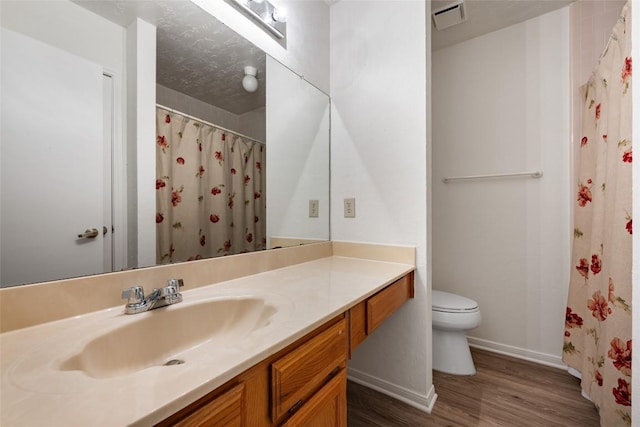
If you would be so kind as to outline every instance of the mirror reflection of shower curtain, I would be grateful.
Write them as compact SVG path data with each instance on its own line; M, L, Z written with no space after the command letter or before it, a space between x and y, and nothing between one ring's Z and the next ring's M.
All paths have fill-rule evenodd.
M586 86L583 114L582 133L579 137L578 186L575 193L574 234L572 264L564 333L563 362L582 373L581 388L599 408L601 426L632 426L631 414L632 318L631 298L632 294L631 276L632 256L632 151L631 138L632 124L631 85L632 61L630 54L631 41L630 37L631 24L630 1L624 8L599 63Z
M266 223L265 198L266 176L264 172L266 150L263 144L159 107L156 112L156 189L157 263L166 263L193 260L260 250L266 247Z

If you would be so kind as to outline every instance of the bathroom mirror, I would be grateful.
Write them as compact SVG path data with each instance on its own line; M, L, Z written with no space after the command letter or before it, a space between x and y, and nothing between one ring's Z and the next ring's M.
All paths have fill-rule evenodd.
M22 42L51 47L64 58L72 55L89 68L97 64L105 75L85 86L104 98L110 97L111 104L89 102L89 89L83 93L88 105L72 113L53 113L66 107L64 97L36 86L40 93L18 94L26 101L20 111L8 115L3 104L2 121L22 116L23 124L34 130L33 147L53 163L55 173L38 175L29 170L18 176L9 175L9 164L19 165L19 160L13 159L4 124L1 149L2 167L2 225L0 233L2 268L0 272L2 286L46 281L97 273L80 269L77 273L69 274L57 269L62 260L77 260L76 264L88 264L64 253L58 237L44 238L50 230L67 228L64 240L71 234L71 245L83 252L100 239L100 265L107 265L111 249L108 229L96 226L97 236L91 238L93 224L74 224L68 219L83 205L92 206L86 193L101 193L91 186L81 194L72 194L66 181L58 179L65 155L57 161L51 155L64 143L52 137L55 122L92 124L94 119L88 117L89 106L97 111L112 111L103 124L113 123L114 139L128 155L127 163L110 178L115 199L98 202L106 217L112 213L126 219L128 229L136 221L135 214L144 211L155 211L155 206L136 206L131 202L140 190L133 178L137 168L154 164L154 159L135 157L127 147L135 137L130 134L132 115L126 99L137 95L127 92L128 65L137 58L131 56L127 27L136 16L157 26L157 52L161 55L177 55L172 58L158 57L156 64L181 64L183 75L173 78L176 86L161 88L164 103L181 90L180 85L198 79L189 73L187 54L178 54L164 44L173 40L208 55L218 39L225 43L240 36L187 0L161 2L155 1L6 1L0 2L3 35L2 94L6 90L5 31L26 37ZM267 150L267 248L329 239L329 97L276 61L259 52L263 58L265 70L259 70L258 79L263 88L253 99L262 97L264 104L264 124L254 124L240 133L264 136ZM102 174L121 159L95 152L82 155L78 152L70 156L81 168L72 181L83 182L98 171ZM21 265L25 270L45 272L21 281L3 278L6 265ZM168 106L181 111L199 103L210 109L220 108L196 98L197 89L189 96ZM34 241L43 253L30 256L15 249L20 241ZM21 191L5 191L5 185L12 181L25 182L29 180L37 192ZM216 75L242 75L243 70L217 69L203 71L212 81ZM129 234L127 241L113 242L116 247L138 247L146 243ZM250 58L252 54L242 50L240 44L230 54L237 63ZM55 227L40 226L53 212L62 214ZM40 114L52 114L51 119L38 122L30 112L35 105ZM130 262L125 259L116 270L149 266ZM10 216L5 214L4 205L25 206L26 213L14 208ZM255 118L261 108L258 102L249 115ZM85 139L88 132L74 130L71 135L81 134ZM38 234L29 236L23 233L32 229ZM245 47L260 51L245 40ZM230 99L235 96L230 92L220 96ZM35 141L47 142L42 149ZM76 77L72 67L66 74ZM230 129L229 123L215 123ZM195 117L200 113L182 111ZM53 197L45 201L45 193ZM33 54L36 59L44 55Z

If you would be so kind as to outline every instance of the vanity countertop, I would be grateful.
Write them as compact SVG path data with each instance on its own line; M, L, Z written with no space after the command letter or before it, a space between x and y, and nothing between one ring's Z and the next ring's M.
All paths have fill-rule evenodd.
M184 302L173 306L135 315L124 315L121 306L0 334L0 358L2 378L0 393L0 426L71 425L151 425L176 412L267 357L275 353L414 269L414 265L335 256L316 260L219 283L183 292ZM172 366L154 366L131 373L104 378L94 378L78 370L62 370L64 362L79 352L97 336L146 317L152 319L161 310L174 310L192 303L215 298L254 295L262 297L277 309L267 325L253 331L243 338L221 348L206 342L179 354L185 363ZM179 327L164 332L165 334L180 334Z

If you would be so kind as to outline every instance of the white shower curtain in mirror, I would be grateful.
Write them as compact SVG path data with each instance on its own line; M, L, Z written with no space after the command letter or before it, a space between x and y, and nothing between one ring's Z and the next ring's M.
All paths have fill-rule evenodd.
M156 153L156 187L157 263L186 261L258 250L266 248L265 177L264 169L266 152L263 144L176 113L158 107L156 117L157 140Z
M579 137L578 187L575 194L574 235L570 285L566 315L563 360L571 367L582 373L582 389L598 407L602 426L631 426L632 294L631 276L632 256L632 152L631 133L632 127L630 33L631 24L630 3L626 4L599 63L586 86L583 115L582 133Z

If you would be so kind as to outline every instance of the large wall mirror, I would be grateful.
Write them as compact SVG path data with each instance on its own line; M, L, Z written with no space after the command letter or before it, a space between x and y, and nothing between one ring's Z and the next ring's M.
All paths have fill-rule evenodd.
M2 287L150 266L129 254L142 248L153 253L158 264L329 240L329 97L189 1L0 1L1 24L1 149L0 283ZM131 24L139 18L154 27L156 51L154 92L150 98L132 90L131 80L148 77L130 72L143 40L131 35ZM156 139L136 142L130 130L143 115L132 114L138 107L149 107L149 98L155 110ZM154 183L136 184L136 172L143 168L156 170L156 200L145 207L135 202L137 193L152 191ZM141 212L156 212L147 219L157 232L149 242L136 236L135 215ZM156 158L136 156L135 144L153 144ZM256 69L257 90L248 92L241 81ZM217 226L225 226L219 234L210 234ZM136 73L144 73L144 67L137 66Z

